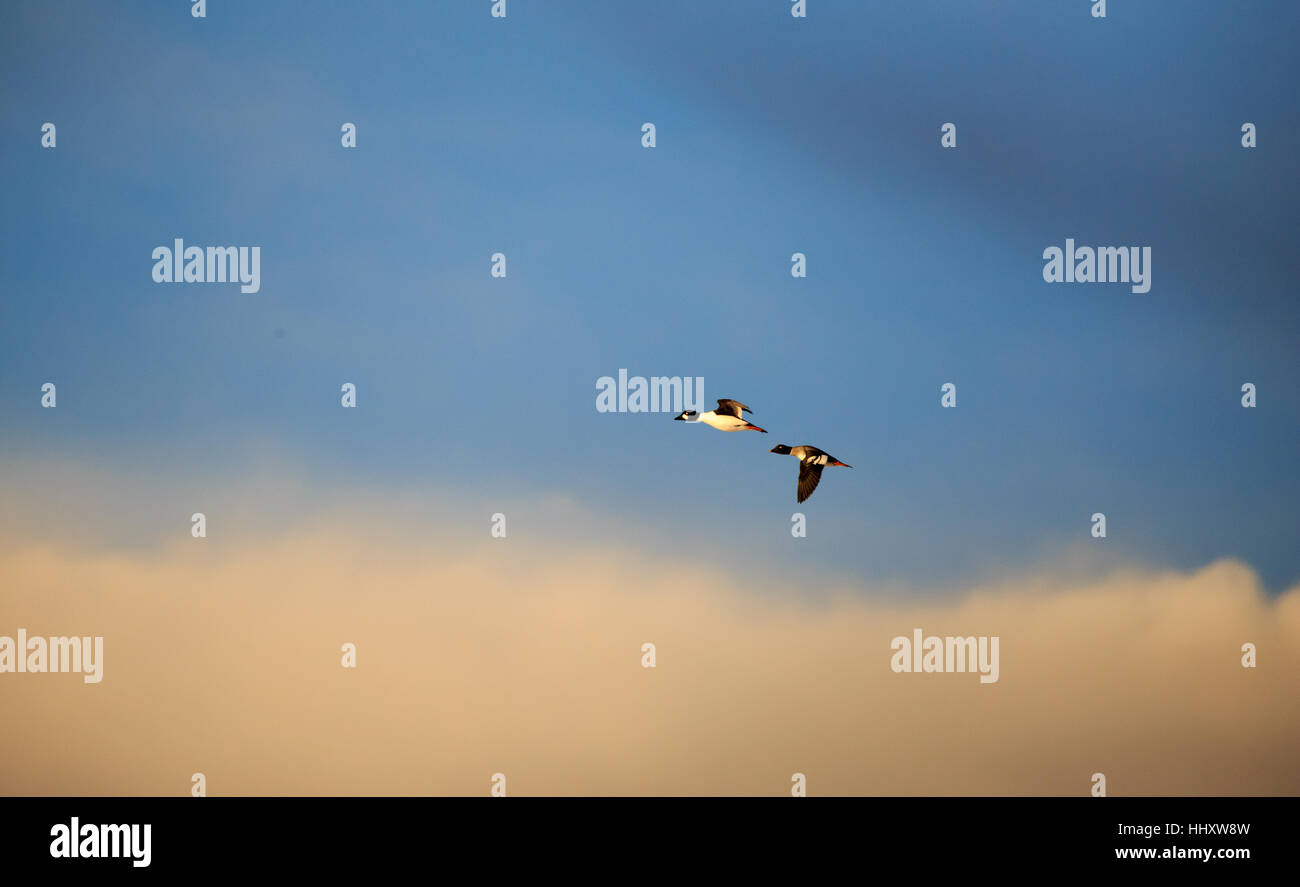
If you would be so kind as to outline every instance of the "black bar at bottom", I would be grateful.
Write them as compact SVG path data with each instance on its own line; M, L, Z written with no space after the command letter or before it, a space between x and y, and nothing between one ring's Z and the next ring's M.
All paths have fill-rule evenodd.
M1199 870L1221 879L1258 863L1285 866L1300 804L1297 798L620 798L98 798L0 798L0 863L7 874L19 867L73 878L81 874L131 876L274 872L395 874L410 870L499 873L511 870L600 874L703 871L771 873L787 869L815 874L848 865L851 871L883 872L909 865L924 873L1128 869L1180 878Z

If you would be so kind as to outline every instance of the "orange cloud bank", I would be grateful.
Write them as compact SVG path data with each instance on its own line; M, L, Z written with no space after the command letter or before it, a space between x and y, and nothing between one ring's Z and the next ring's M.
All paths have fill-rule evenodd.
M789 794L792 773L805 773L809 794L1088 794L1092 773L1104 772L1110 794L1300 794L1300 588L1270 600L1248 566L1224 560L1192 574L1137 571L1064 584L1042 579L981 586L959 596L915 598L783 587L737 588L725 573L644 552L531 547L513 538L458 551L371 532L359 535L340 523L264 540L209 546L210 539L131 557L23 543L0 551L0 633L104 636L103 680L92 685L71 674L1 674L0 794L188 794L192 773L205 773L209 794L487 794L492 773L505 773L509 794ZM919 627L928 634L1000 637L999 681L982 685L975 674L897 674L890 669L891 639ZM357 645L357 668L340 666L344 642ZM1241 667L1241 645L1258 648L1258 668ZM642 668L642 644L655 644L657 667Z

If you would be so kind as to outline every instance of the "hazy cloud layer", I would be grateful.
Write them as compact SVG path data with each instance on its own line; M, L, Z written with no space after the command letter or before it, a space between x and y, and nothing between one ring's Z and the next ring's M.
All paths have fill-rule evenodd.
M1 674L0 792L7 794L186 794L194 771L206 773L210 794L486 794L491 773L504 772L510 794L786 794L795 771L807 774L810 794L1087 794L1091 773L1105 772L1111 795L1299 793L1300 588L1270 599L1248 566L1224 560L1192 573L1119 572L1100 580L1012 579L939 598L798 585L657 550L592 550L580 541L505 539L463 544L359 504L314 523L231 544L212 537L124 555L12 537L0 555L0 634L104 635L104 681L90 686L73 674ZM890 639L918 627L935 634L1000 636L1000 681L982 685L974 674L895 674L889 669ZM355 671L339 666L344 641L359 647ZM1259 668L1242 669L1240 646L1258 645ZM657 644L658 668L640 667L643 642Z

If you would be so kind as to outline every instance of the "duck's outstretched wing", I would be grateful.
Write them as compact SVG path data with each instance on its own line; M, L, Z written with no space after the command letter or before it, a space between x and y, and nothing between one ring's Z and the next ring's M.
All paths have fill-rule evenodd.
M797 487L797 502L802 503L810 497L819 483L824 465L818 464L812 464L807 461L801 461L799 471Z
M738 418L743 418L742 411L747 412L752 412L749 407L735 400L729 399L717 399L718 406L715 412L719 415L728 415Z

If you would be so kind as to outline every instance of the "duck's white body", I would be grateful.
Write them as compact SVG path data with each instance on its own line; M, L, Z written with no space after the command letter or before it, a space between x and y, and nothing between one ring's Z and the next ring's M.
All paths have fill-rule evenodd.
M796 446L791 448L790 454L799 459L801 463L823 466L834 460L828 454L814 448L805 446ZM809 452L814 450L815 454Z
M700 414L696 421L705 423L716 429L724 431L736 431L747 428L750 424L745 420L729 415L720 415L715 411L711 410Z

